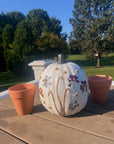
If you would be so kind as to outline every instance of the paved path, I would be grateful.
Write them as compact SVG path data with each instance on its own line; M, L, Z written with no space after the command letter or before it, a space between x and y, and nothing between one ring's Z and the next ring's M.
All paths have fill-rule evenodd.
M21 144L25 143L36 144L101 144L114 144L114 87L112 87L109 94L109 98L106 104L96 104L92 102L90 96L88 102L88 103L84 110L77 114L73 116L67 117L62 117L50 114L49 112L45 110L41 104L38 95L35 95L34 107L34 111L33 114L21 116L18 116L15 110L12 102L9 96L1 100L0 101L0 144Z

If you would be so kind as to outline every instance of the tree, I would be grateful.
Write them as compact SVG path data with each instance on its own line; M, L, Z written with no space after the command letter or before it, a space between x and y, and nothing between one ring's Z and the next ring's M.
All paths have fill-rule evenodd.
M54 52L53 50L54 48L53 46L53 49L50 48L52 48L52 44L50 47L50 42L53 38L53 41L58 39L58 41L60 37L62 42L63 39L63 42L66 40L67 36L65 33L61 34L62 29L61 22L61 21L53 17L51 18L49 17L47 12L41 9L34 9L36 10L32 10L28 13L27 17L27 21L28 20L30 24L32 29L32 33L34 38L33 39L33 43L35 43L34 47L34 51L38 51L37 52L42 55L44 54L44 58L47 54L49 56L51 52L51 50ZM59 48L62 46L59 46L58 49L59 52ZM54 43L55 48L56 50L56 46ZM50 37L50 41L49 39ZM40 46L41 45L43 46Z
M31 60L38 58L42 55L44 57L51 57L56 55L61 52L66 53L68 52L67 47L68 45L66 41L67 36L65 33L61 33L62 30L61 21L55 18L50 18L47 12L41 9L34 9L36 10L31 10L26 17L21 13L15 11L5 14L2 12L0 15L0 60L3 64L4 58L5 58L6 65L4 64L6 67L7 65L8 70L12 70L12 66L13 68L13 72L17 73L21 71L21 68L25 66ZM0 64L0 69L4 66Z
M0 69L3 70L11 70L12 68L12 55L13 53L12 46L13 48L12 44L14 37L14 33L17 23L21 21L21 20L25 18L25 17L22 13L14 11L15 12L12 12L5 14L2 12L1 11L0 18L0 61L2 61L2 63L0 65Z
M5 63L4 55L3 52L2 39L2 28L0 26L0 71L4 71L6 66Z
M14 39L13 35L14 33L13 26L8 24L4 27L2 34L2 41L3 51L4 57L6 64L6 66L7 70L11 70L12 64L12 53L13 55L12 47L13 37Z
M13 25L13 27L16 27L17 23L23 20L24 18L25 20L25 16L20 12L14 11L6 14L7 20L7 24Z
M52 33L43 33L43 35L39 38L37 39L36 44L37 47L39 51L40 55L40 57L47 58L53 58L59 54L60 53L62 53L67 54L68 52L68 45L66 41L58 37L59 36Z
M36 10L32 10L28 13L27 18L29 21L31 25L32 31L34 38L35 39L41 36L43 32L48 32L49 24L50 19L46 11L45 11L41 9L34 9Z
M19 22L16 28L16 30L14 36L13 47L14 55L20 58L24 58L24 57L29 55L32 50L32 45L33 37L30 24L27 20L22 20L24 21Z
M7 20L6 15L2 12L1 11L0 18L0 71L5 71L6 70L6 66L4 56L4 51L2 43L3 42L2 37L3 28L4 28L7 22Z
M81 41L72 39L70 39L69 43L70 49L70 51L72 54L77 53L75 54L80 54L81 52Z
M70 38L73 39L80 41L82 41L82 48L83 52L90 56L91 55L96 53L97 55L97 67L100 67L100 60L101 56L104 51L107 51L106 45L110 45L112 44L112 40L107 39L112 36L113 27L114 25L112 21L112 18L114 18L114 15L112 14L113 10L112 9L113 1L111 0L98 0L100 1L92 0L75 0L73 14L74 18L70 19L70 23L71 23L73 27L73 31ZM110 50L109 48L108 51Z
M30 21L32 29L33 34L35 38L37 38L41 36L44 32L55 33L53 34L58 35L58 37L65 39L66 39L67 35L65 34L61 34L62 28L61 23L62 22L54 17L52 17L50 18L48 14L45 10L39 9L34 9L36 10L32 10L28 13L27 18Z
M5 25L9 23L7 23L7 18L5 14L2 12L1 11L0 18L0 27L3 28L4 28Z
M62 22L54 17L53 17L51 18L50 19L50 32L53 32L54 34L59 36L60 38L61 36L62 26L60 25L61 23Z
M33 42L33 37L30 23L26 19L22 21L17 24L16 30L14 34L13 49L13 56L12 60L13 66L13 71L16 75L25 76L25 75L27 76L29 71L28 62L30 62L32 56L34 51Z

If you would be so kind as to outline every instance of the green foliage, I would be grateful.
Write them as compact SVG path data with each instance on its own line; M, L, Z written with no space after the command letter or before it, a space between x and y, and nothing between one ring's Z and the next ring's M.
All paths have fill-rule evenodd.
M28 64L31 61L35 59L44 58L49 58L53 57L59 53L61 52L63 53L67 53L68 49L68 45L66 41L67 36L65 33L61 33L62 30L61 21L55 18L50 18L47 12L41 9L34 9L29 12L27 16L24 16L22 13L14 11L9 13L5 14L2 12L0 15L0 61L1 59L2 63L5 62L4 66L6 66L6 70L10 70L19 75L23 74L27 75L27 71L29 71ZM1 64L0 63L0 68L3 69L3 65ZM19 72L21 71L22 73Z
M12 56L13 52L12 47L13 47L12 45L14 37L14 33L17 23L21 21L21 20L25 18L25 17L22 13L18 12L12 12L5 14L2 12L0 15L0 61L2 61L2 63L0 63L0 68L1 72L3 70L12 70Z
M14 37L13 46L14 55L17 57L22 58L27 56L31 53L32 49L32 39L33 37L30 25L28 21L24 20L22 21L17 25Z
M16 26L18 22L22 21L25 17L21 12L18 12L14 11L6 14L7 22L8 24L13 25L14 28Z
M61 36L62 26L60 25L61 23L62 22L54 17L50 18L47 13L47 12L41 9L34 9L36 10L32 10L28 13L27 18L31 24L32 30L32 32L35 38L39 38L44 32L54 33L54 34L59 36L60 38Z
M22 21L17 24L16 30L14 35L13 48L13 53L12 64L13 68L12 70L16 75L25 76L23 75L28 75L30 74L26 73L30 71L30 67L29 69L28 64L29 63L34 51L33 40L33 36L31 28L29 21L25 20Z
M53 16L50 20L50 25L49 29L51 29L49 31L54 33L54 34L59 36L60 38L61 36L62 26L60 25L61 23L62 22L54 17Z
M3 44L2 44L4 48L10 47L9 46L9 44L12 44L13 38L13 33L14 35L13 30L13 26L8 24L4 27L2 34L2 36Z
M5 25L8 24L7 21L7 16L2 12L0 15L0 28L4 28Z
M52 33L43 33L43 35L39 38L37 39L36 44L36 45L40 52L40 57L47 58L54 58L52 57L59 55L57 54L62 53L66 54L68 51L68 45L66 41L60 38L56 35Z
M2 44L2 28L0 26L0 71L5 70L6 65L5 67L5 61L3 52L4 52Z
M11 70L12 64L12 56L13 52L12 49L13 35L14 33L13 26L8 24L4 27L2 34L2 39L3 53L6 64L7 70Z
M72 24L73 28L73 30L71 34L70 39L73 39L79 41L79 46L81 40L81 46L82 50L85 54L90 56L96 53L98 54L98 62L101 57L102 53L106 52L110 52L110 50L114 50L113 48L114 42L114 25L113 21L114 17L113 12L113 6L114 2L111 0L98 0L100 1L92 0L75 0L73 14L74 18L70 19L70 23ZM99 65L97 66L100 66L100 62Z
M6 70L5 66L6 68L5 61L3 54L3 49L1 45L0 46L0 71L5 71Z
M75 54L73 53L80 54L81 52L81 41L77 40L71 39L69 44L70 46L70 50L71 54Z
M41 36L42 34L42 32L46 31L47 32L48 31L49 23L50 19L46 11L45 11L41 9L34 9L36 10L32 10L28 13L27 18L29 21L31 25L33 35L35 39Z

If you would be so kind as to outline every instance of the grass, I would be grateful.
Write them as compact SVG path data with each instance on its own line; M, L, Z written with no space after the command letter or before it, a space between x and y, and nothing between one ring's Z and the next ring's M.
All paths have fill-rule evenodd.
M94 75L99 75L97 74L103 75L107 75L112 76L113 81L114 79L114 67L109 66L111 67L106 66L106 67L97 68L93 67L83 67L84 70L87 76Z
M109 75L112 76L113 81L114 79L114 54L110 54L106 59L104 56L101 60L101 68L97 68L95 67L96 65L96 59L87 59L83 56L85 55L68 55L68 58L67 56L66 61L71 61L78 64L79 65L83 68L87 76L99 74L105 75ZM9 86L10 88L10 86L18 84L27 82L32 80L32 78L28 77L20 77L16 76L11 72L0 72L0 91L2 91L8 89Z
M8 89L10 86L18 84L27 82L33 80L29 77L19 77L15 75L11 72L0 72L0 92Z
M67 59L65 60L67 61L71 61L76 63L80 65L81 66L87 66L85 67L92 66L96 66L97 61L96 58L92 59L86 59L84 55L68 55ZM106 57L102 57L101 62L101 66L114 66L114 54L109 54L111 55L108 55L107 59Z
M112 76L113 81L114 79L114 54L109 54L107 58L103 57L102 56L101 62L101 66L100 68L96 68L96 64L97 60L95 59L86 59L84 55L68 55L67 59L65 60L67 61L71 61L78 64L79 65L83 68L87 76L94 75L99 75L97 74L104 75L108 75Z

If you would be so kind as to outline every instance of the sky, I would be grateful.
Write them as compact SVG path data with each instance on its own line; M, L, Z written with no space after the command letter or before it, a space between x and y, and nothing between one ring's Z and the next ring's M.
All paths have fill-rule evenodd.
M2 11L6 14L7 12L16 11L21 12L25 15L27 15L30 10L35 9L41 8L42 9L46 11L47 11L48 15L51 17L55 17L61 21L61 24L63 28L62 33L66 33L65 32L70 36L70 32L72 31L72 26L69 22L69 19L73 17L72 11L74 8L74 0L0 0L0 14Z

